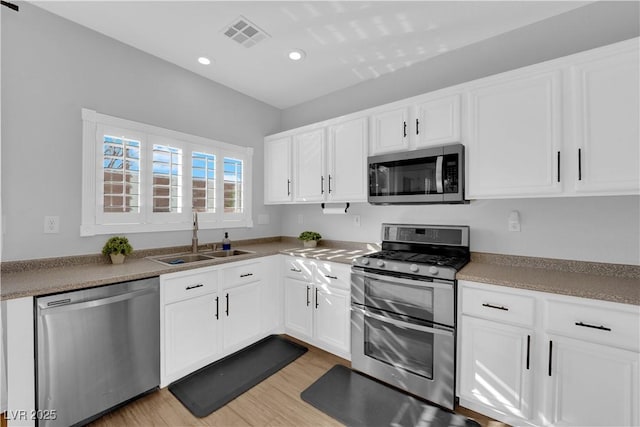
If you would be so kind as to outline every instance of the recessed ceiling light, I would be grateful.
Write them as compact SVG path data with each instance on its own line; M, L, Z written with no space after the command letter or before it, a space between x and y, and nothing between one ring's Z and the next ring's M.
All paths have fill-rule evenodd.
M198 60L199 63L203 65L209 65L211 62L212 61L208 58L204 57L199 57Z
M295 50L291 50L288 54L289 59L293 61L299 61L305 58L306 55L304 51L300 49L293 49Z

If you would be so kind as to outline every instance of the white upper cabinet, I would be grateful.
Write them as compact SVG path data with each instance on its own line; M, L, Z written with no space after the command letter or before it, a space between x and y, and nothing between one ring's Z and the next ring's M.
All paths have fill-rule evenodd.
M460 94L455 94L426 100L417 104L414 108L414 112L415 120L411 121L414 126L413 134L416 148L424 148L435 145L460 142L461 138L460 125L461 105Z
M293 136L293 158L294 180L294 200L304 202L323 201L328 187L328 183L324 175L325 167L325 127L301 133Z
M630 194L640 191L640 124L640 93L639 50L637 41L633 43L626 43L619 48L609 51L606 55L598 54L588 57L571 67L571 74L573 98L575 148L571 156L575 156L579 161L577 173L573 178L576 192L583 193Z
M409 118L410 110L409 106L397 106L393 108L382 110L371 115L371 154L379 154L407 150L409 147Z
M265 160L264 164L265 176L265 203L275 203L290 202L292 199L292 183L291 162L292 158L291 147L291 137L285 137L272 140L265 140Z
M364 117L329 126L328 131L327 191L326 200L332 202L344 201L355 202L367 200L367 157L368 135L368 119Z
M562 133L561 84L561 73L557 71L527 72L512 73L480 81L469 90L468 107L469 133L467 144L468 177L467 196L472 199L477 198L539 196L561 192L559 172L559 163Z

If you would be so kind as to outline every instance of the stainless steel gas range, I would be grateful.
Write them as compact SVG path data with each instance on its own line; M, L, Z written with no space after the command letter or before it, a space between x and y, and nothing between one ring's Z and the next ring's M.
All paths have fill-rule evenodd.
M351 338L352 368L449 409L453 409L455 401L456 282L455 275L469 260L469 226L451 226L382 224L382 251L354 259L351 276Z

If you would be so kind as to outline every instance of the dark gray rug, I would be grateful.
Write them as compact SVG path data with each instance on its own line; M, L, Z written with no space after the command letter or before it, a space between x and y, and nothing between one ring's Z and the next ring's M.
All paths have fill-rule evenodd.
M480 427L479 423L466 417L458 415L428 404L409 395L353 371L343 365L336 365L313 384L301 393L302 399L326 414L348 426L358 427L391 426L454 427Z
M272 335L233 354L203 368L169 385L170 392L196 417L205 417L295 360L306 352L307 348L276 335Z

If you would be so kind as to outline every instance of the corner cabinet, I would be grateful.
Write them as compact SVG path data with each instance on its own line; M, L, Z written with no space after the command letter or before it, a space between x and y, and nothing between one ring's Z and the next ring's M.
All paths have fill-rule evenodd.
M265 139L265 153L264 168L265 174L264 185L265 203L280 203L292 201L292 170L291 166L292 158L292 144L291 137L285 137L274 139Z
M458 392L461 405L513 425L562 426L636 426L640 424L639 406L640 396L640 310L637 306L536 292L464 281L460 281L460 318L458 372Z
M284 318L285 332L294 337L310 343L339 356L350 359L350 267L342 264L292 257L284 257L283 281L284 285Z

